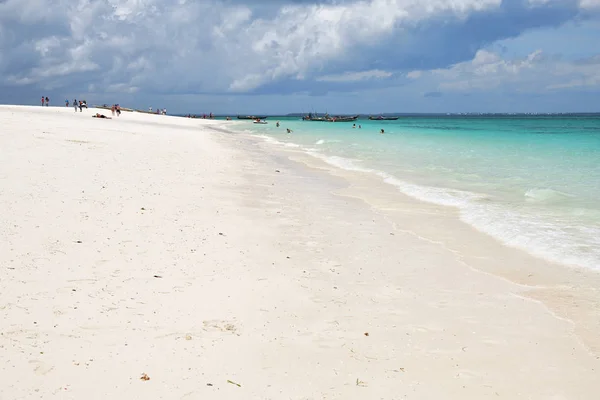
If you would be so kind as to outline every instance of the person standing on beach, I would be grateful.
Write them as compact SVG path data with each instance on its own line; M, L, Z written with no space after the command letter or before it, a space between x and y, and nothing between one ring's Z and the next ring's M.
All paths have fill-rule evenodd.
M77 106L78 102L77 104L77 99L74 99L72 104L73 104L74 109L75 113L77 110Z
M49 105L49 98L47 96L45 97L46 107L50 106Z
M45 99L44 96L42 96L41 101L41 103L42 107L43 107L45 103Z
M69 100L67 99L66 98L65 103L66 107L69 107Z

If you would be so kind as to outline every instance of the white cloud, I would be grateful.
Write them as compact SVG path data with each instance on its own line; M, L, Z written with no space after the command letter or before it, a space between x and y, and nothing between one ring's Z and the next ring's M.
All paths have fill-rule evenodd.
M241 76L230 85L231 90L250 90L264 83L284 77L302 77L311 70L318 70L328 62L339 58L355 46L368 44L390 35L397 29L408 28L424 20L444 15L450 18L464 18L470 13L495 8L500 5L500 0L371 0L345 4L321 5L290 5L282 7L273 19L267 20L258 18L252 22L237 44L237 49L251 61L238 71Z
M413 70L415 71L411 71L406 74L406 77L410 79L417 79L421 77L423 72L418 70Z
M373 79L381 79L388 78L392 76L391 72L374 69L374 70L363 71L357 72L346 72L341 74L331 75L322 76L316 79L317 81L332 82L354 82Z
M486 50L479 50L471 61L456 64L446 69L438 69L430 71L430 74L435 77L439 77L442 81L439 85L439 89L444 90L484 90L496 88L509 82L521 79L523 74L528 70L532 69L541 58L541 51L538 50L530 54L525 58L521 59L507 60L502 59L500 55Z
M39 82L62 74L48 74L43 71L68 71L64 64L75 65L70 69L73 73L89 71L93 64L103 71L99 79L106 86L116 79L127 79L136 86L159 89L172 80L175 87L209 91L221 90L248 91L270 82L285 78L299 79L326 69L328 63L341 59L356 46L374 43L400 29L408 29L422 21L443 16L448 19L462 19L473 13L498 7L501 0L367 0L336 4L287 4L266 15L254 14L248 5L213 1L147 0L83 0L61 1L49 7L47 0L8 0L0 4L0 21L16 21L32 38L38 57L35 64L10 73L23 82ZM26 52L32 46L23 41L21 50ZM44 30L52 30L52 36L46 36ZM0 39L6 37L3 29Z
M436 69L428 71L421 71L420 79L430 85L432 89L444 91L460 91L467 92L500 89L506 90L540 92L550 90L572 88L600 88L600 71L598 67L600 62L600 54L584 60L576 61L566 61L551 57L545 57L541 51L537 50L522 58L504 59L499 54L485 50L479 50L472 60L456 64L444 69Z
M410 41L411 48L422 49L424 57L436 59L439 66L444 59L427 48L435 34L421 35L423 26L438 28L442 39L444 26L459 26L480 14L491 15L502 7L502 0L363 0L322 4L291 3L271 7L263 13L250 3L208 0L0 0L0 84L38 85L43 87L82 88L135 90L161 93L246 92L283 79L309 80L315 77L320 81L347 82L388 78L395 62L402 62L402 46ZM421 76L440 76L458 87L498 87L488 76L503 74L520 75L536 59L504 61L497 54L481 51L467 64L457 64L450 69L426 72L420 64L411 66L420 69L406 73L407 78L418 81ZM364 58L360 50L376 48L387 40L398 50L393 57L384 51ZM479 40L468 38L452 45L468 54L481 45ZM518 0L518 4L530 4L536 7L550 7L561 0ZM599 4L600 0L580 0L580 8L590 9ZM382 66L381 59L389 63ZM464 78L468 75L479 78Z
M589 9L591 10L596 9L600 9L600 0L580 0L579 5L581 8L585 9Z
M114 92L131 93L135 93L140 90L139 89L138 87L127 85L129 84L123 83L116 83L118 84L113 84L109 85L105 88L106 92Z

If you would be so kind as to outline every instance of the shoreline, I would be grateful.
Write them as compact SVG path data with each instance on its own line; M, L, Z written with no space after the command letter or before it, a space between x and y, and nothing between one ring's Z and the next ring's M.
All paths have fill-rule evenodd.
M440 244L463 259L465 265L473 270L502 279L520 287L522 295L531 300L540 302L559 318L572 322L580 333L581 339L593 354L600 357L600 340L596 334L600 329L600 320L595 310L600 310L600 273L590 268L563 264L545 259L518 247L511 246L491 235L462 220L456 207L437 204L420 200L403 193L394 186L369 172L347 170L331 164L319 157L302 150L266 140L260 136L244 133L249 139L263 145L266 151L276 151L305 166L342 179L347 183L335 195L358 199L377 212L387 216L393 224L397 225L404 220L418 219L422 217L433 220L443 228L437 230L412 221L411 227L416 228L411 233L421 238ZM483 248L474 250L469 243L476 243ZM415 219L411 216L415 211L419 214ZM492 255L502 257L498 261ZM581 309L589 311L582 313Z
M222 132L227 123L147 115L103 121L58 113L0 109L7 128L0 136L0 183L7 189L0 194L3 222L0 265L8 267L0 285L0 307L3 311L0 359L6 383L0 386L0 398L48 397L62 393L63 398L337 398L551 398L593 399L598 390L598 354L590 351L595 342L549 311L547 304L523 297L523 289L536 285L555 286L565 277L557 267L526 258L520 250L507 248L460 222L450 209L415 201L367 177L338 170L288 149L277 149L249 135ZM502 278L491 272L505 269L494 261L519 267ZM587 276L573 272L569 286L588 284ZM582 303L581 311L595 313L597 303ZM553 300L572 313L568 297ZM532 278L522 266L537 270ZM576 327L588 320L574 317Z
M287 147L298 147L336 167L350 171L367 172L394 186L401 192L419 200L459 208L461 219L510 246L514 246L552 262L600 270L600 210L594 204L596 187L594 177L600 172L591 157L569 158L569 154L593 154L599 143L593 136L588 138L583 132L597 124L598 120L583 122L568 131L573 134L571 140L565 135L558 135L556 128L562 120L552 124L554 128L544 136L528 133L519 134L519 124L513 120L499 122L489 119L469 129L467 120L458 121L447 126L440 120L433 119L420 125L418 120L407 119L402 122L388 124L389 135L375 135L379 128L378 124L366 124L359 130L327 125L323 128L297 121L286 120L284 126L297 130L297 135L285 135L273 126L248 126L251 132ZM496 124L506 130L506 136L494 135L492 127ZM494 142L506 143L502 152L493 151ZM559 151L565 152L566 158L560 158ZM587 152L583 143L590 141ZM462 157L461 148L469 154ZM468 142L471 138L475 141L472 146ZM523 158L523 164L519 163L518 157Z

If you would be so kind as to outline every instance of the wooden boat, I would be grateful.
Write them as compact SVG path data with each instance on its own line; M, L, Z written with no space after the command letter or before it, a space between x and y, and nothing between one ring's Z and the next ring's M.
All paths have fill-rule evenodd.
M308 121L325 122L329 122L330 117L327 113L323 115L319 116L317 113L313 114L314 113L309 113L301 118L303 119L301 120Z
M267 116L244 116L238 115L237 118L241 120L255 120L259 119L262 120L267 119Z
M320 117L315 114L310 113L302 118L302 119L306 121L329 122L349 122L356 121L359 117L358 115L352 116L330 116L326 114Z
M400 118L398 117L393 117L375 116L369 116L369 120L377 120L382 121L393 120L397 120Z
M357 115L353 116L336 116L329 118L330 122L350 122L355 121L357 120L359 116Z

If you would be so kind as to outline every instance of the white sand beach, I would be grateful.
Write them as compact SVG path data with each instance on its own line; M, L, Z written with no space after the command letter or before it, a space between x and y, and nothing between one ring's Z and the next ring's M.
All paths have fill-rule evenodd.
M72 108L0 106L0 400L33 399L496 399L598 399L600 391L600 279L598 274L554 265L506 247L460 222L452 210L406 198L360 175L333 169L306 155L280 149L254 138L221 130L228 123L126 112L110 120L90 118L97 111L109 116L111 111L90 109L75 113Z

